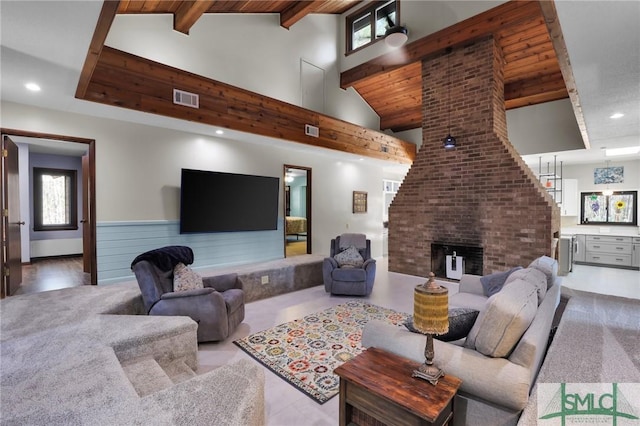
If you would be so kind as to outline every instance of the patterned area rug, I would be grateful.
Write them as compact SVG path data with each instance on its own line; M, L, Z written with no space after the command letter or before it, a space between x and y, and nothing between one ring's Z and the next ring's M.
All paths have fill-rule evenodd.
M359 301L351 301L304 317L246 337L233 342L262 364L317 402L323 404L339 392L339 377L333 374L334 369L362 352L361 335L364 324L373 319L384 321L395 325L403 323L407 319L407 314Z

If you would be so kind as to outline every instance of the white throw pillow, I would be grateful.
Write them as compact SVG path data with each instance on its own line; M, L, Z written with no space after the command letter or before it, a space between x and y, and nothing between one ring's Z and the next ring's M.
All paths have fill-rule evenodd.
M547 279L547 288L550 288L554 283L557 276L558 264L556 260L550 257L546 256L541 256L533 261L528 267L538 269L546 275Z
M188 290L204 288L203 281L202 277L187 266L182 263L178 263L174 269L174 278L173 280L174 292L184 291Z
M537 289L531 284L523 280L515 280L487 300L485 307L480 313L465 342L464 346L475 350L487 356L494 357L507 357L511 352L533 320L537 312L538 307L537 300Z
M364 260L363 258L355 246L350 246L350 247L334 256L334 258L340 267L356 268L360 268L363 266Z
M507 278L504 285L508 285L513 282L517 280L523 280L535 286L537 290L538 301L538 305L541 303L545 296L547 291L547 278L544 272L534 268L525 268L514 272Z

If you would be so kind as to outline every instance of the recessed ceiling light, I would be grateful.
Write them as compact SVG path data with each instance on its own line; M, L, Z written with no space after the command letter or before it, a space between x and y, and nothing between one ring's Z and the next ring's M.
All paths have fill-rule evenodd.
M615 119L617 119L622 117L625 115L622 113L615 113L611 115L610 118Z
M27 83L26 82L25 86L28 90L36 92L41 90L40 86L38 84L31 82Z
M640 153L640 146L637 146L633 147L616 148L612 149L606 149L605 154L607 156L633 155L634 154Z
M216 130L216 131L215 133L219 135L225 134L224 133L224 131L222 130Z

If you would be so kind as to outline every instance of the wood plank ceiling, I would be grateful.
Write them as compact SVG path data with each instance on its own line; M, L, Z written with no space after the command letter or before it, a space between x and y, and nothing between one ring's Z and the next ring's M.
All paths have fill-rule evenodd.
M381 128L401 131L421 127L422 107L421 61L425 58L442 55L448 47L459 47L484 37L494 36L504 55L505 107L509 109L552 101L569 97L567 86L571 87L572 78L569 61L558 61L555 50L560 49L561 60L566 57L566 48L558 44L558 37L551 39L550 32L559 31L554 9L542 7L538 0L520 1L513 0L403 46L404 59L399 64L397 52L384 55L341 73L342 88L353 87L380 116ZM288 28L310 13L324 13L341 14L363 1L358 0L268 1L241 1L121 0L116 6L111 2L106 2L94 36L81 77L76 96L85 99L118 105L117 86L109 94L95 81L94 68L100 70L100 58L102 47L115 13L128 14L170 13L174 15L174 29L186 33L204 13L279 13L281 26ZM391 145L377 136L370 135L361 154L365 156L372 146L390 146L400 157L400 161L412 160L413 155L401 141L391 139ZM379 158L389 155L385 149L373 154ZM318 116L315 121L330 121L330 117ZM231 128L236 127L228 120L221 124ZM242 129L247 126L247 116L239 125ZM344 128L343 124L332 123L333 128ZM133 102L134 109L142 109L138 103ZM260 111L256 111L256 120L260 120Z
M404 55L390 53L343 72L341 76L341 86L345 88L353 86L381 117L381 128L399 131L420 127L422 116L421 109L422 103L421 60L433 56L442 55L447 47L462 46L483 37L494 36L504 56L505 108L509 109L567 98L568 94L561 70L540 5L538 1L510 1L494 8L404 46ZM399 64L397 58L403 56L404 60Z

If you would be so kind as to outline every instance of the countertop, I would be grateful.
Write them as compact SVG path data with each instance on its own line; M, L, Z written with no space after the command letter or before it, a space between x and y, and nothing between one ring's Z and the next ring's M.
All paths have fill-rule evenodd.
M574 226L561 228L561 236L569 236L577 234L612 236L633 236L637 237L640 236L640 227L636 226L609 226L587 225L576 225Z

